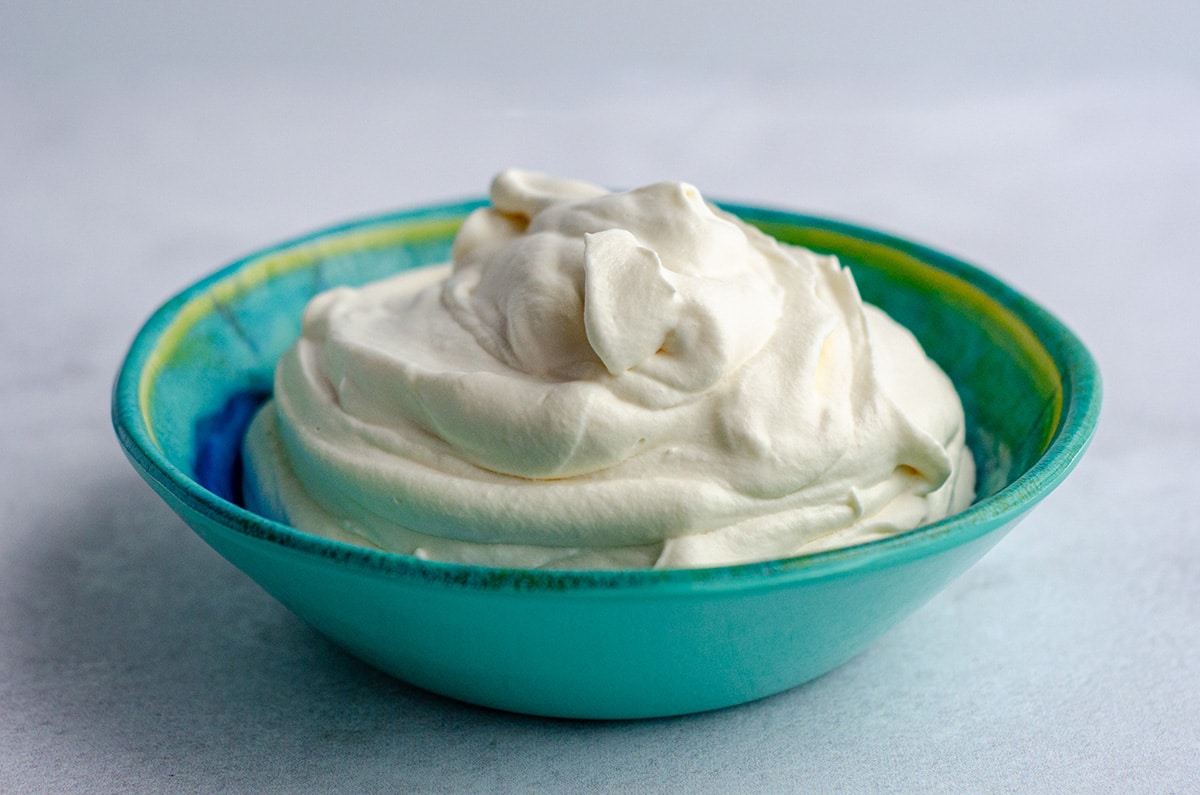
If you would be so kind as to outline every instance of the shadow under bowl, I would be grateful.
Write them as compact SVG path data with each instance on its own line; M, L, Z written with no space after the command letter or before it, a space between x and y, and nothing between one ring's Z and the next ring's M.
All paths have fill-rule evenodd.
M738 704L791 688L845 662L975 562L1071 471L1095 431L1101 394L1097 365L1077 338L1049 314L1001 282L959 260L887 234L834 221L755 207L722 205L780 240L835 254L853 270L863 296L909 328L950 376L962 397L978 471L977 500L968 510L905 534L849 548L761 563L692 570L550 571L496 568L435 562L340 544L263 518L240 507L240 441L253 411L269 396L276 360L298 335L302 308L313 294L335 285L359 285L406 269L446 261L457 226L481 201L430 206L338 226L248 256L191 286L162 306L140 330L116 378L112 410L118 439L137 471L206 542L304 620L352 654L412 684L465 701L518 712L561 717L628 718L682 714Z

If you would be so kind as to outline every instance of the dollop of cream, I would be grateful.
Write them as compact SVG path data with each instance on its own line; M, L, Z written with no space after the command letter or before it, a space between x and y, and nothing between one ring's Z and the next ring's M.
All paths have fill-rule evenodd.
M248 507L319 535L426 558L499 566L571 568L698 567L763 560L855 544L907 530L960 510L973 500L974 464L965 442L963 409L951 382L908 331L859 297L852 275L833 258L781 243L706 203L694 186L667 182L617 194L581 182L510 169L493 180L490 206L469 215L454 242L451 264L409 271L358 289L338 288L314 297L304 313L302 336L277 364L274 399L257 415L246 441Z

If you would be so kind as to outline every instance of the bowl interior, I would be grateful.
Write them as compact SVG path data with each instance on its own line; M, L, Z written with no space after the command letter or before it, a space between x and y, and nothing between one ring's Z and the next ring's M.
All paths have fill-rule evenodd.
M269 396L275 362L298 334L302 309L311 296L331 286L362 284L405 269L445 261L460 220L483 202L467 202L381 217L328 230L259 253L235 263L184 292L160 309L136 340L117 385L117 427L142 438L139 443L160 452L162 468L233 503L240 503L239 443L253 411ZM978 466L977 505L986 504L1034 469L1055 440L1071 447L1054 482L1063 477L1090 437L1098 405L1095 366L1077 340L1054 319L1005 285L964 263L907 241L837 222L757 208L724 205L779 239L837 255L852 269L864 298L884 309L912 331L953 380L964 402L970 444ZM1064 414L1073 404L1076 414L1069 423ZM1075 437L1062 439L1067 427Z

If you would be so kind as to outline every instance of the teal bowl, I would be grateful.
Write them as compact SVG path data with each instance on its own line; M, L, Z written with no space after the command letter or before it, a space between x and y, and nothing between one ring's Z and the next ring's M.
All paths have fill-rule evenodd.
M518 712L560 717L625 718L676 715L739 704L791 688L847 661L975 562L1068 474L1084 451L1097 423L1101 391L1097 365L1077 338L1043 309L975 267L914 243L844 223L760 208L724 206L779 239L837 255L854 270L862 294L911 329L954 381L963 400L978 473L977 500L969 509L932 525L855 547L759 563L691 570L548 571L440 563L337 543L260 517L240 507L240 442L251 414L269 395L275 361L298 335L302 307L314 293L335 285L354 285L448 259L452 236L477 201L425 207L338 226L253 254L209 276L165 303L140 330L115 381L112 411L117 437L138 473L205 541L301 618L355 656L414 685L467 702Z

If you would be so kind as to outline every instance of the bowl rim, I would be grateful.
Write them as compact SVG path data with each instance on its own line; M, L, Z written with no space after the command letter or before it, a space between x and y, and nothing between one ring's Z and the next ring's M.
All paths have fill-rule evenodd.
M1103 392L1097 363L1078 337L1049 312L997 278L953 256L899 236L853 223L764 206L715 201L716 205L753 224L799 226L889 249L975 288L1027 328L1053 364L1063 391L1058 421L1045 450L1028 470L1003 489L944 519L896 535L848 547L759 562L688 569L554 570L507 568L427 560L391 552L359 547L306 533L251 512L212 493L167 459L148 425L142 407L147 366L160 340L190 302L254 263L277 254L350 233L429 220L460 220L470 211L486 205L487 199L475 198L420 206L372 215L315 230L245 255L179 291L155 310L138 331L118 371L112 390L112 421L120 444L136 470L162 493L248 540L257 539L297 555L323 558L369 575L464 588L550 592L669 592L776 587L782 583L841 577L855 570L885 568L964 544L1016 520L1060 483L1075 466L1094 435Z

